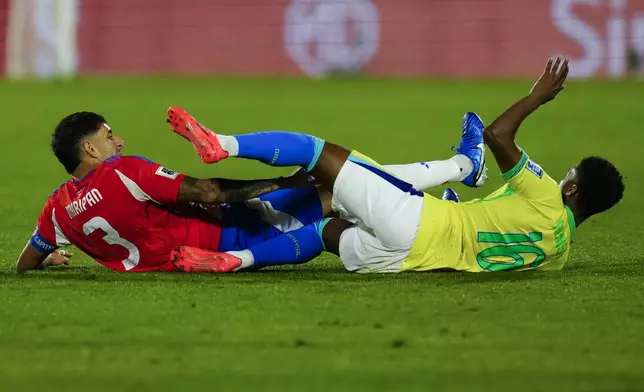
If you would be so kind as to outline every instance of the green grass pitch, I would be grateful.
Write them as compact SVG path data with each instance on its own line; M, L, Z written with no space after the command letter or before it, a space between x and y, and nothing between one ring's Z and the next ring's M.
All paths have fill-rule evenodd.
M619 207L581 226L568 267L559 273L439 274L434 273L363 277L346 273L336 257L324 256L304 266L225 276L170 274L113 274L76 251L72 267L17 276L13 271L14 261L34 228L36 217L49 194L67 177L49 150L49 134L59 118L75 110L91 110L103 113L116 133L125 138L127 153L142 155L194 176L260 177L283 172L251 161L232 160L213 166L200 165L190 145L170 132L163 119L168 105L184 105L206 124L226 134L278 128L311 133L356 149L386 164L447 158L459 139L461 114L474 109L488 122L528 90L531 81L314 81L285 79L111 78L78 80L70 83L0 83L2 154L0 190L0 389L61 391L270 390L316 391L433 390L541 390L545 391L644 390L644 284L643 280L644 164L644 85L640 82L572 82L559 98L525 122L518 139L520 145L556 179L581 157L597 153L614 161L626 177L626 195ZM491 180L483 190L456 188L464 198L484 196L502 183L495 164L490 162Z

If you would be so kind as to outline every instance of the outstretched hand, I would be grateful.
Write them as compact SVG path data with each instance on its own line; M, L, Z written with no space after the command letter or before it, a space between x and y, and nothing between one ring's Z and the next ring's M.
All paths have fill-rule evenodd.
M560 91L562 91L565 87L564 83L569 72L569 63L568 59L560 56L549 58L543 73L532 88L530 94L537 99L540 104L544 104L554 99Z
M71 253L61 249L59 249L49 254L43 263L43 266L48 267L52 266L65 265L69 265L69 260L72 256Z

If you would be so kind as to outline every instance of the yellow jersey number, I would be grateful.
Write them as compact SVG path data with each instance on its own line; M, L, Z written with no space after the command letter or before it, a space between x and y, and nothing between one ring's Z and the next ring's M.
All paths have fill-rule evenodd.
M517 269L525 266L525 260L524 256L531 255L536 258L526 267L533 268L538 267L546 257L544 252L538 247L534 245L542 240L542 233L532 232L527 235L521 234L507 234L484 232L478 232L478 242L481 244L489 244L494 245L485 249L477 254L477 263L483 270L493 272Z

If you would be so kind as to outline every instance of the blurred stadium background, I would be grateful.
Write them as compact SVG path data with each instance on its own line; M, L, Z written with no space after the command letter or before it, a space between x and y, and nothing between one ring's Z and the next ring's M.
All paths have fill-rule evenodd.
M571 57L573 77L601 76L622 77L643 72L640 59L644 54L644 2L633 0L554 0L532 1L498 0L113 0L1 0L2 27L5 37L6 72L9 77L114 74L292 75L323 76L333 72L395 77L504 77L531 76L538 70L543 59L562 52Z
M644 0L0 0L0 104L3 109L0 205L0 391L35 390L53 391L276 390L312 391L441 390L549 391L644 390L644 298L641 227L644 217L642 158L644 111ZM17 276L12 268L48 195L68 177L50 152L49 135L61 117L78 110L100 111L126 143L126 153L142 155L193 176L260 177L274 174L274 170L253 162L230 160L214 166L201 165L189 146L164 127L165 109L171 105L184 106L207 125L226 134L276 128L310 133L357 148L385 164L448 158L450 145L458 143L462 113L475 109L488 122L528 90L549 56L558 54L570 56L573 79L563 94L524 123L518 142L555 178L559 178L584 155L603 155L613 161L626 177L626 199L611 212L587 222L578 232L568 268L557 274L402 274L394 276L357 276L346 273L336 258L326 255L306 265L246 275L113 274L76 251L71 266ZM478 191L456 187L465 199L484 196L502 182L495 164L490 162L490 185Z

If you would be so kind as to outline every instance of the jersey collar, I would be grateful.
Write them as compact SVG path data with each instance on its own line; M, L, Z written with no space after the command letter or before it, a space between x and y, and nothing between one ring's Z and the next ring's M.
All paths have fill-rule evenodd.
M86 175L79 179L72 179L74 180L74 184L77 185L81 183L87 179L90 175L94 173L96 169L91 169ZM101 162L99 166L105 163L111 163L119 159L120 157L116 155L115 155L108 158Z
M576 225L574 215L568 206L565 206L566 214L567 212L568 223L570 231L571 237L571 242L573 241L576 233Z
M74 184L77 185L84 181L85 180L92 174L93 174L94 170L95 169L91 169L86 175L79 179L74 179Z

